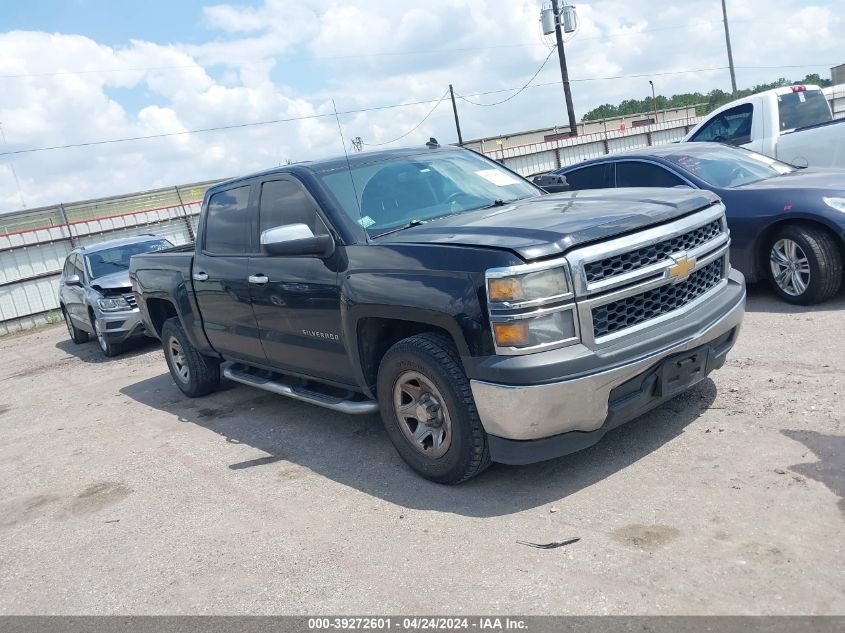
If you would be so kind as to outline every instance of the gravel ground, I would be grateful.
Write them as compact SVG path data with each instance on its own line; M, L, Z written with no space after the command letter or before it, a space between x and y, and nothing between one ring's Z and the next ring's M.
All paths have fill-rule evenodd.
M845 614L845 466L843 297L809 311L779 303L764 289L751 289L744 330L724 369L661 408L608 434L600 444L573 456L526 467L495 466L479 478L456 488L437 486L414 476L393 452L376 416L349 417L233 384L199 401L184 398L171 381L158 346L149 342L114 360L101 358L94 342L75 347L60 327L0 340L0 486L0 614L317 614L321 613L720 614ZM580 536L580 542L554 550L531 549L516 540L543 542Z

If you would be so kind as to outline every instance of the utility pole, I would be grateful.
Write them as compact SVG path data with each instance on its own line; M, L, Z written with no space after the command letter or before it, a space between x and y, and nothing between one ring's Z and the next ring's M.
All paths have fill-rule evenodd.
M721 0L723 15L723 19L728 57L732 88L732 97L736 99L737 89L735 71L732 52L729 28L726 6L726 0Z
M560 64L562 80L565 96L570 129L572 136L577 135L577 126L571 92L564 48L560 15L559 0L552 0L552 8L555 18L555 32Z
M656 104L655 89L653 81L649 80L651 86L652 94L652 103L654 114L654 122L657 123L657 109Z
M449 84L449 90L451 98L457 133L459 146L463 146L462 134L461 131L456 103L454 92L452 84Z

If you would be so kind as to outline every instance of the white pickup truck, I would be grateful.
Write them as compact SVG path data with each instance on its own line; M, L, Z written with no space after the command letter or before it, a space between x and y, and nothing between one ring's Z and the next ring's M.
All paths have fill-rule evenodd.
M763 92L731 102L716 110L690 131L683 141L706 141L727 143L744 147L799 167L845 167L845 119L834 120L826 97L818 86L793 85Z

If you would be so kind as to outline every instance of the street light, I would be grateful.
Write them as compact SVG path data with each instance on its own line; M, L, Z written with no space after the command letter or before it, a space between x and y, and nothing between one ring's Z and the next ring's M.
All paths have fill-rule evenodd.
M654 122L657 123L657 110L656 106L655 87L653 81L649 79L649 84L651 85L652 95L652 102L654 114Z

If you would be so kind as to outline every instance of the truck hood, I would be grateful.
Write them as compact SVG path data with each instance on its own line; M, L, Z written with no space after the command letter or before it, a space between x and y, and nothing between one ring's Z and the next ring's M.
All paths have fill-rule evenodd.
M122 293L131 291L131 284L128 270L116 272L101 276L91 281L90 286L95 289L105 294Z
M708 191L685 189L636 188L621 189L588 190L546 195L524 199L498 207L467 212L445 217L380 238L377 243L434 243L491 247L512 250L527 261L560 254L575 246L620 235L674 219L718 202L718 196Z

